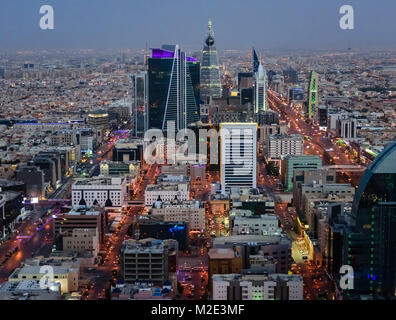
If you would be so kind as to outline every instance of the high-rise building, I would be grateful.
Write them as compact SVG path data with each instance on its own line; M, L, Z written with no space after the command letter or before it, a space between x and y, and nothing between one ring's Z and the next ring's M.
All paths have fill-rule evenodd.
M254 76L255 80L255 84L254 91L255 95L254 104L254 110L256 114L260 111L266 111L267 109L267 79L266 72L260 63L257 71Z
M240 187L251 187L256 188L256 179L257 141L257 123L220 123L221 147L221 179L222 193L229 192L231 187L235 186Z
M200 88L201 92L201 100L206 101L210 98L208 97L219 98L222 96L222 90L220 78L220 74L218 56L215 44L214 33L212 27L212 23L209 19L208 26L208 30L207 35L203 49L202 54L201 77L201 84Z
M252 49L253 63L253 73L259 72L258 71L260 63L258 57L254 48Z
M190 124L199 121L199 94L200 90L199 83L199 76L200 65L195 58L187 56L185 52L181 51L178 45L167 45L159 49L152 49L152 56L148 61L148 74L149 88L148 103L149 107L148 112L148 129L154 128L166 130L168 121L174 121L176 131L185 128Z
M342 118L337 120L336 125L336 131L338 136L342 138L349 139L353 139L357 137L357 133L356 120L354 119L346 118Z
M316 112L316 110L318 106L318 75L315 71L311 71L309 79L308 96L307 107L306 114L306 118L311 120L314 116Z
M133 133L135 137L143 137L144 133L148 128L148 91L147 71L142 71L142 72L135 74L131 76L132 84L132 106L133 128Z
M327 106L326 106L323 105L318 107L317 121L319 125L319 127L324 129L325 131L327 127L328 110Z
M377 156L364 173L354 198L352 209L352 215L355 221L348 236L347 260L345 264L352 265L354 272L354 288L353 292L359 294L370 295L374 298L379 297L394 299L396 294L396 220L396 141L385 148L383 152Z

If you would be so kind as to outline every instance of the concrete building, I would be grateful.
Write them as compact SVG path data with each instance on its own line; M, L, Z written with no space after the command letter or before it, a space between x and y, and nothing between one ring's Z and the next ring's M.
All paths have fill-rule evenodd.
M115 161L122 162L139 161L143 161L143 141L140 139L119 139L115 144L113 150L113 156L112 160Z
M11 283L18 283L22 281L30 280L34 281L38 281L48 273L43 271L47 267L51 267L53 272L53 283L60 283L61 294L70 293L78 290L79 276L79 269L74 267L59 265L52 265L48 266L38 265L25 265L20 268L15 269L13 273L9 276L8 281Z
M189 201L156 201L153 205L151 212L151 216L161 216L163 219L163 221L183 221L188 223L189 229L191 231L197 231L202 232L202 230L205 230L205 208L203 203L195 200Z
M155 201L162 201L166 202L168 201L172 201L176 199L182 201L190 200L189 191L189 183L173 183L167 182L169 183L162 183L154 185L147 185L145 193L145 206L152 206Z
M107 177L111 176L116 177L122 176L127 178L128 180L132 180L140 175L140 162L138 161L123 162L107 161L102 161L100 164L100 175Z
M61 213L56 216L54 224L55 230L55 235L63 238L72 237L74 233L74 235L78 237L82 235L83 238L85 233L87 236L93 234L89 231L85 232L79 231L75 231L75 229L87 229L97 231L98 237L100 243L104 243L105 230L107 223L107 216L105 211L98 208L93 208L89 209L84 206L76 206L70 211L65 213ZM67 241L71 241L70 239ZM64 243L62 240L62 244Z
M276 264L276 273L287 273L290 269L292 260L291 255L291 239L290 241L284 233L280 235L234 235L226 237L213 238L213 248L234 248L242 258L243 262L243 268L245 269L250 268L249 262L250 256L260 254L266 257L273 257Z
M299 275L271 274L263 273L243 274L223 274L225 275L215 274L213 277L213 300L304 300L303 293L303 278Z
M322 161L321 157L314 155L301 155L297 156L293 155L287 155L281 162L281 174L282 182L286 190L289 192L293 190L293 175L295 170L310 170L314 169L321 170L322 168Z
M95 178L82 179L75 182L72 186L72 206L84 205L90 207L97 205L102 207L115 208L119 209L123 206L126 199L127 191L126 178L113 178L93 177Z
M286 123L282 123L278 124L277 123L273 123L271 124L267 124L259 125L258 128L258 136L259 146L261 147L265 147L267 138L272 135L276 134L283 135L287 134L287 127Z
M289 155L303 155L303 150L304 144L303 139L301 135L293 134L287 135L283 134L275 134L268 137L266 141L266 158L271 161L272 160L279 160L283 157Z
M121 250L121 261L123 277L127 283L133 283L137 280L144 281L152 281L153 283L162 285L166 281L170 281L174 279L172 274L176 272L178 244L176 240L160 240L149 238L141 240L128 240L124 241Z
M86 252L91 253L92 257L97 258L99 251L99 238L98 229L93 229L75 228L71 230L71 234L63 237L63 251L70 252L68 251Z
M39 280L25 280L17 282L11 282L7 281L0 285L0 300L61 300L61 284L58 282L51 285L48 289L41 286Z
M282 233L282 229L280 226L279 218L274 215L251 215L249 216L235 216L231 218L231 225L232 235L252 234L253 235L279 235Z
M337 136L342 138L349 139L353 139L357 138L357 123L355 119L347 118L342 118L337 120L336 130L337 134Z
M208 253L209 260L208 267L208 272L209 286L211 290L213 284L212 280L212 276L216 274L241 273L243 266L243 260L241 256L238 251L231 248L211 248Z

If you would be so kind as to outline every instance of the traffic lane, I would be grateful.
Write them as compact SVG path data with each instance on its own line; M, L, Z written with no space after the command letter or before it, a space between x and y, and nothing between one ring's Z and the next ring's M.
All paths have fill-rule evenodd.
M97 268L98 271L96 275L100 275L95 282L95 287L90 290L88 298L89 300L93 300L100 299L104 298L104 291L108 288L113 277L112 273L115 268L119 274L121 269L119 264L116 262L120 260L120 256L119 256L121 247L126 235L129 226L132 222L135 216L143 210L143 206L137 206L130 209L131 215L125 215L121 221L124 223L117 235L117 237L114 233L109 241L113 248L108 251L104 261L103 265Z
M30 238L22 239L14 241L14 245L16 243L19 249L17 253L10 258L0 269L0 277L2 282L17 268L21 265L24 260L31 257L46 246L53 243L53 223L48 223L42 228L33 234Z
M203 298L207 289L208 279L206 271L178 271L178 282L180 282L184 289L182 294L179 299L181 300L185 299L190 300L199 300ZM194 285L193 289L189 286Z

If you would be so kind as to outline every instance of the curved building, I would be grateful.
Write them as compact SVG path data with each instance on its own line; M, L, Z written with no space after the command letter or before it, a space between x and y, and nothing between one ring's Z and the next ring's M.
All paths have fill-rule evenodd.
M365 172L355 196L352 210L353 224L347 238L347 263L354 268L354 293L361 294L367 294L375 298L380 297L390 299L395 298L396 292L396 140L388 146L371 164Z
M208 26L208 31L207 35L203 49L202 55L201 74L200 78L201 84L200 88L201 92L201 99L206 102L210 96L214 98L221 98L222 94L222 90L220 78L219 64L218 60L218 56L215 44L214 33L212 27L212 23L209 19Z
M176 131L186 128L190 124L200 120L199 107L199 75L200 65L195 58L189 56L176 45L164 45L159 49L152 49L152 57L148 59L148 106L148 128L166 130L168 123L174 123Z

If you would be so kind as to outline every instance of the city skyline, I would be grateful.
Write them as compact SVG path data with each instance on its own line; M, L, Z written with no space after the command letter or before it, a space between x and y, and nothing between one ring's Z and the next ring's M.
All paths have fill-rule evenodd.
M157 1L151 4L140 1L133 3L123 0L110 4L100 0L93 5L72 0L65 3L55 0L50 3L54 9L54 30L40 30L39 23L41 16L39 12L40 6L47 4L42 1L35 0L0 4L0 27L3 31L0 39L4 50L26 49L109 48L132 48L157 47L164 42L179 44L188 50L198 49L204 40L206 22L211 18L215 25L219 51L231 48L246 49L254 46L260 50L273 49L324 49L328 50L365 49L381 48L386 49L395 48L392 38L392 13L396 8L396 4L383 1L379 3L352 0L347 3L354 7L355 25L354 30L341 30L339 24L341 16L339 10L345 1L334 1L323 3L315 1L304 1L297 4L289 0L278 2L272 0L266 2L251 0L242 3L232 2L225 6L219 1L203 1L202 5L195 6L189 1L181 3Z
M289 0L197 1L58 0L21 0L0 5L0 115L0 300L148 300L155 303L150 312L143 301L139 308L153 315L211 314L228 305L228 315L248 315L242 310L251 309L248 300L396 300L396 51L393 47L392 13L396 4L381 5L364 0L302 1ZM186 300L195 300L195 311L185 307ZM171 299L177 307L161 304ZM231 301L241 301L231 309Z

